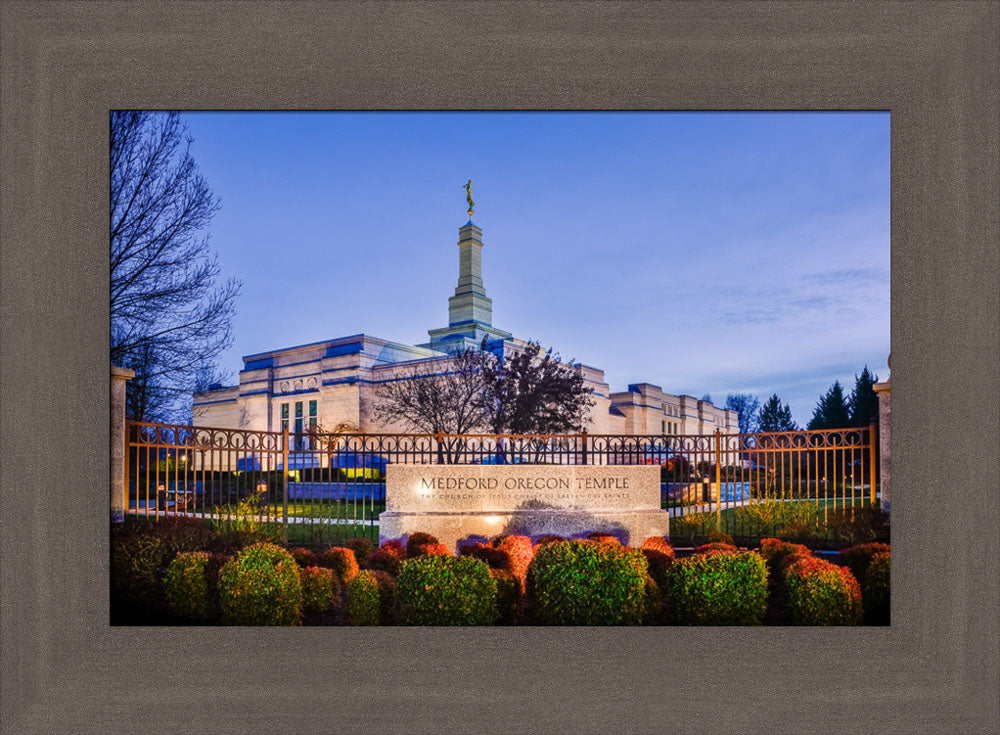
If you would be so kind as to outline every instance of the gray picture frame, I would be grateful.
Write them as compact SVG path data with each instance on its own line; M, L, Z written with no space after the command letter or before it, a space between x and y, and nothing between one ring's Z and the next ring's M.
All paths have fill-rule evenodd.
M2 418L0 582L2 586L2 730L6 733L492 732L851 733L982 733L998 731L998 378L998 33L1000 5L995 2L477 3L7 2L0 9L2 172ZM115 628L108 625L108 110L113 108L202 109L505 109L890 110L892 134L892 184L893 624L887 628L575 628L385 629Z

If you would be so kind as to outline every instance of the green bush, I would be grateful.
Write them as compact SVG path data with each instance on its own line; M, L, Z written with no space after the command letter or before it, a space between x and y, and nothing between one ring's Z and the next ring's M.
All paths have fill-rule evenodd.
M645 597L644 601L643 624L652 624L663 621L663 600L661 591L659 586L651 575L647 574L645 580L644 593Z
M521 622L522 614L522 585L520 580L512 571L500 569L491 569L491 574L496 582L497 593L496 597L499 616L499 623L505 625L513 625Z
M217 618L219 611L217 585L219 570L229 560L225 555L196 551L178 553L168 566L164 579L164 589L166 598L172 611L180 617L200 622L206 622Z
M579 541L560 541L546 544L538 548L528 571L528 587L535 621L541 624L579 625L620 625L641 623L644 615L647 561L641 552L616 545Z
M339 603L340 595L340 582L332 570L322 567L308 566L300 570L300 579L303 611L307 613L323 613L328 611Z
M123 524L113 529L111 547L110 579L114 613L127 616L136 613L144 616L160 614L165 607L162 580L169 550L163 538L144 528Z
M219 595L223 618L226 623L238 625L297 625L301 620L301 586L298 567L293 558L286 550L269 543L257 543L244 549L222 568L219 579Z
M346 593L345 611L348 624L359 626L371 626L378 625L380 621L380 600L378 582L373 572L366 570L362 570L347 584Z
M847 568L837 566L815 557L795 556L785 572L783 586L791 622L797 625L859 625L862 618L862 600L860 588L856 580Z
M399 573L398 590L401 622L405 625L491 625L497 617L496 598L496 584L486 563L476 558L429 555L422 555L405 561Z
M724 553L700 554L675 561L668 570L668 585L664 592L669 602L673 622L685 625L761 625L767 602L767 567L760 555L750 552Z
M866 621L870 624L884 625L890 623L890 551L885 551L876 554L870 561L862 588L862 594Z
M374 576L378 585L380 616L381 625L390 625L397 623L398 613L398 589L396 578L389 573L373 569L370 573Z

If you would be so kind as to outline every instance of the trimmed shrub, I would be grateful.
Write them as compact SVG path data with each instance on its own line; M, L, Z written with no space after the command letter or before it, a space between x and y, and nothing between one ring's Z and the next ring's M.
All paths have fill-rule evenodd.
M644 593L644 601L643 624L652 624L658 622L662 619L662 594L659 586L652 576L647 574L645 578Z
M319 565L333 570L341 584L349 583L357 574L359 569L354 553L351 549L340 547L331 547L324 552L318 560Z
M431 556L452 556L451 550L445 544L437 543L428 543L419 546L414 556L430 555Z
M520 622L522 617L521 601L522 595L522 586L521 581L512 571L493 568L490 573L496 583L496 598L500 624L507 625L514 625Z
M561 536L553 534L548 534L540 537L533 545L535 550L536 550L542 546L552 543L565 541L566 539Z
M351 549L354 553L356 560L364 561L374 550L374 544L370 539L363 537L355 537L347 540L344 545L347 548Z
M641 623L645 612L646 559L641 552L623 547L584 541L560 541L546 544L538 548L528 572L528 589L536 622L543 624L576 625L620 625Z
M528 568L534 556L534 548L529 537L520 535L499 536L494 542L494 547L507 553L511 563L511 570L520 582L521 592L525 590Z
M340 583L336 575L331 569L315 566L306 566L300 570L300 579L303 611L307 613L322 613L328 611L339 603L340 597Z
M205 622L215 619L219 613L217 582L220 569L228 560L228 556L200 551L178 553L168 566L164 579L164 592L171 610L180 617L199 622Z
M761 556L752 552L717 552L697 555L674 561L668 572L667 587L664 592L670 603L673 622L685 625L761 625L767 602L767 568Z
M511 559L506 552L481 543L476 543L472 544L466 544L461 547L460 552L460 556L471 556L479 559L487 563L491 569L498 570L505 570L510 571L512 567Z
M289 550L289 552L300 567L304 568L312 566L315 566L315 555L313 551L307 548L301 547L296 547Z
M491 575L488 565L483 561L469 557L422 555L404 562L398 578L399 605L401 622L405 625L491 625L497 617L496 596L496 582Z
M385 572L394 576L397 576L403 560L399 556L387 549L378 549L370 554L366 560L366 567L371 570Z
M884 625L890 623L890 551L885 551L875 554L872 558L866 572L862 590L865 618L869 624Z
M815 557L798 556L785 570L783 585L791 622L797 625L856 625L862 622L862 600L860 588L855 578L846 567L840 567Z
M777 582L782 578L785 570L790 563L800 557L812 557L813 555L810 549L803 545L786 542L776 538L761 539L760 555L766 560L772 578Z
M587 539L588 540L599 543L605 543L613 545L622 546L620 539L610 534L599 532L588 534Z
M199 518L180 516L168 516L157 520L151 527L151 532L163 539L167 552L167 561L172 560L176 554L184 552L203 551L213 551L221 547L219 535Z
M380 621L380 605L379 586L374 572L367 569L358 573L347 585L345 611L348 624L360 626L371 626L378 625Z
M641 549L658 551L669 556L670 558L674 558L675 555L673 547L665 537L656 536L645 539L641 545Z
M675 557L674 549L664 537L652 537L645 540L640 549L647 561L648 572L661 590L666 587L667 572Z
M735 546L735 542L732 536L729 534L720 530L713 529L707 532L706 538L709 543L716 543L725 544L731 546Z
M857 545L841 550L839 554L839 560L840 564L849 568L863 588L868 567L876 554L890 552L890 545L882 543L866 543Z
M421 546L440 543L438 539L430 534L422 532L415 532L407 538L405 550L407 558L413 557L423 553L420 549Z
M301 586L299 578L299 569L291 555L280 547L267 543L257 543L246 548L223 566L219 576L219 598L224 621L236 625L296 625L301 621Z
M388 540L379 547L380 550L393 555L401 560L405 559L405 546L398 540Z
M379 616L381 625L390 625L396 623L398 616L398 587L396 578L387 573L379 571L370 571L374 576L378 586L379 598Z
M134 610L115 610L116 614L141 613L145 615L162 612L165 606L162 580L169 550L163 538L144 528L124 524L112 531L110 570L111 589L114 607L134 608Z
M695 550L695 554L706 554L729 553L739 553L739 549L735 546L731 544L718 542L714 542L699 546Z

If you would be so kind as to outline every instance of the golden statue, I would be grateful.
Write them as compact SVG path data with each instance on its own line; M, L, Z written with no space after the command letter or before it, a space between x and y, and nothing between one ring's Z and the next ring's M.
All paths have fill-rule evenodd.
M463 187L466 191L467 200L468 204L468 214L470 218L473 214L474 202L471 193L471 178Z

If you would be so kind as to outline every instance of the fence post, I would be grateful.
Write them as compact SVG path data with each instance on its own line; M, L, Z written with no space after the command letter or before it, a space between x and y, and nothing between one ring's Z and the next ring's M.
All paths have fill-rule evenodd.
M721 483L721 429L715 428L715 457L717 496L716 502L717 508L717 527L720 532L722 530L721 523L721 506L723 497Z
M879 412L878 424L879 428L879 480L881 496L881 507L888 513L890 509L890 476L891 418L890 395L890 378L884 382L873 384L873 390L878 394Z
M289 431L285 427L282 432L282 490L283 494L282 515L282 533L283 543L287 545L288 536L287 532L288 520L288 487L289 465L289 453L288 449L289 441Z
M580 436L582 444L582 464L587 466L588 462L588 434L586 430L583 430Z
M111 459L110 496L110 516L113 523L123 522L128 506L128 450L125 413L126 382L136 376L133 370L111 366L110 373L111 414L110 419L110 455Z
M870 501L873 506L876 501L876 473L875 469L876 449L876 423L873 418L869 425L869 469Z

